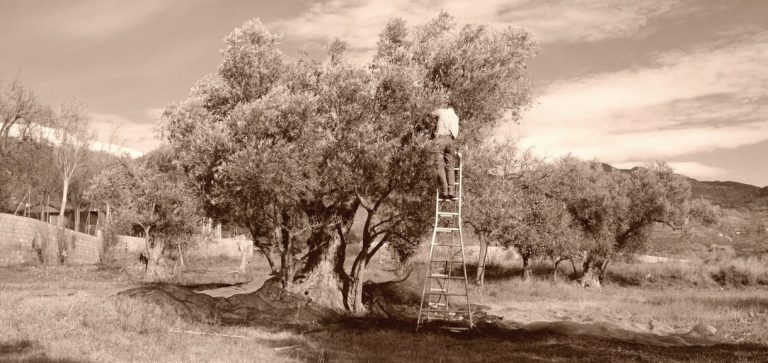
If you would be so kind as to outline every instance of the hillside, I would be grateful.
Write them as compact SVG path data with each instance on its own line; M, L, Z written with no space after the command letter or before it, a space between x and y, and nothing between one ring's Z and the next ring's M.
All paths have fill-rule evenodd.
M692 178L688 178L691 185L692 195L695 198L704 198L721 207L743 211L768 211L768 186L761 188L756 186L730 181L699 181Z
M686 176L691 186L692 198L703 198L722 208L734 209L742 211L747 211L768 212L768 186L761 187L732 181L700 181ZM619 169L605 163L601 163L604 171L614 171L629 172L640 167L629 169Z
M665 255L689 255L705 250L712 245L730 246L739 253L752 253L768 250L768 186L762 187L731 181L700 181L686 176L691 186L692 198L702 198L721 208L720 223L712 227L693 226L687 232L675 231L663 226L656 227L648 247L648 253ZM619 169L602 162L603 170L612 171L628 172L633 169Z

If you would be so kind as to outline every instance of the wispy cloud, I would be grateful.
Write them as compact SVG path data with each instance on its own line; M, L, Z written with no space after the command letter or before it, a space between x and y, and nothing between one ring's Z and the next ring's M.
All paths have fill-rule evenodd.
M558 82L547 87L523 121L523 145L533 147L539 155L551 156L571 153L584 158L599 158L607 162L620 163L631 161L639 162L656 159L673 159L678 156L705 151L734 148L768 139L768 98L764 96L768 78L764 59L768 59L768 31L727 44L714 44L688 52L665 53L657 57L653 65L647 68L593 75L585 78Z
M474 1L454 0L413 1L407 0L375 0L371 1L349 0L334 0L315 4L306 12L295 18L273 24L287 36L313 40L327 40L338 36L348 42L352 48L361 51L372 49L383 26L391 17L401 17L413 24L420 24L436 16L441 8L456 17L462 23L474 22L501 26L508 25L522 26L531 30L536 38L542 42L571 41L597 41L607 39L634 36L651 18L681 11L682 7L676 6L677 0L651 0L619 1L607 0L577 1L555 0L550 1L518 0L478 0Z

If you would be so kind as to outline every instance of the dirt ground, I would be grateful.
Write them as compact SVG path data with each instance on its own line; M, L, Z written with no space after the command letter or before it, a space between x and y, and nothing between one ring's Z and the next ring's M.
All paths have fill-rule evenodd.
M472 293L472 298L488 312L502 317L503 325L479 324L478 330L458 334L435 328L416 331L414 321L406 319L352 318L292 327L266 326L256 323L235 324L218 321L189 321L175 316L173 312L138 300L118 298L118 292L145 286L137 282L135 265L125 262L104 266L65 267L61 266L23 266L0 269L0 361L295 361L327 362L334 361L433 361L456 362L479 361L613 361L665 362L670 361L768 361L768 349L759 337L745 338L724 335L726 329L717 321L678 321L666 317L668 306L654 302L653 297L662 293L638 289L587 292L544 282L529 284L503 281ZM251 293L261 286L268 274L255 263L245 277L231 274L238 261L202 261L178 280L171 288L202 293L214 300ZM409 279L397 285L398 301L413 299L413 287L419 284L418 271L414 271ZM380 283L392 278L389 266L377 264L371 268L370 279ZM725 291L737 299L765 298L765 291ZM732 318L735 327L752 312L750 306L740 307L746 313ZM639 301L650 295L652 299L635 307L623 301ZM598 302L606 299L613 303L609 309ZM624 309L627 314L617 315L615 309ZM695 297L698 292L683 292Z

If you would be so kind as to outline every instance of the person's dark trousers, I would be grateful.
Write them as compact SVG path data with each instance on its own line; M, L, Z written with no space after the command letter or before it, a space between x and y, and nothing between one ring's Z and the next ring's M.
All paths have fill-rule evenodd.
M436 139L436 147L435 151L436 159L437 172L441 185L441 196L455 197L455 176L454 171L455 163L456 141L453 137L445 135L438 135Z

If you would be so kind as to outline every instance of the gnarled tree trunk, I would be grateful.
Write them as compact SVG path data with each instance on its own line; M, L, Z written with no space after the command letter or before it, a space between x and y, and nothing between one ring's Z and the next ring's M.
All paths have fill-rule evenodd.
M238 249L240 253L240 262L238 270L239 273L244 274L246 270L247 262L247 258L246 254L247 250L247 243L250 243L243 236L239 236L241 237L236 238L236 242Z
M573 272L575 275L576 271L575 266L572 258L565 256L551 256L553 263L553 282L557 283L557 278L559 270L559 264L564 261L569 260L571 263L573 268Z
M343 269L345 253L345 246L340 235L329 231L319 231L313 233L310 239L310 252L305 266L302 272L304 278L296 281L287 287L289 291L302 294L315 303L328 308L339 311L346 310L345 301L349 288L349 281Z
M248 228L253 242L254 254L258 250L266 259L271 271L271 275L276 276L281 272L278 267L274 261L280 257L275 254L275 250L271 238L278 239L277 234L270 238L267 238L259 234L258 228L254 226L249 226Z
M354 313L359 315L365 313L366 311L365 307L362 301L363 288L365 280L365 273L367 262L364 256L361 260L358 255L359 262L357 261L353 265L349 281L350 284L347 299L348 309ZM361 254L365 253L364 249Z
M523 277L524 281L529 281L530 277L531 277L530 262L530 258L531 256L527 254L521 254L521 257L523 261L523 267L522 265L523 271Z
M294 244L294 238L290 235L290 231L286 226L285 228L276 228L277 239L280 244L280 260L281 264L280 269L280 277L283 284L283 288L287 288L287 286L293 283L296 275L296 262L293 255Z
M151 282L163 280L167 278L168 274L164 265L163 256L163 251L165 247L165 242L160 239L155 239L151 247L148 243L146 256L147 258L147 268L145 272L144 281Z
M478 256L478 261L475 281L477 286L483 286L484 284L485 269L487 260L488 248L488 243L484 235L480 233L479 238L480 248Z
M590 254L588 255L583 264L583 274L580 283L582 287L593 287L600 288L604 283L605 271L607 267L609 260L596 257Z
M146 263L144 277L144 281L149 282L159 281L167 278L168 274L164 265L163 257L163 253L165 246L165 241L161 239L152 239L149 234L151 227L144 227L145 235L145 248L144 255L146 259Z

